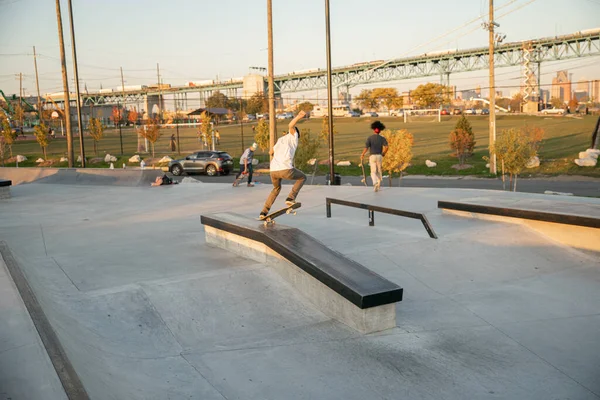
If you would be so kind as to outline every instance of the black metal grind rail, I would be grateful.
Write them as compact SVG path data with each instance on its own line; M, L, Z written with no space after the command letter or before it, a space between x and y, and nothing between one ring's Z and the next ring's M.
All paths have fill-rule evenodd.
M424 214L400 210L378 206L366 204L331 198L326 198L326 208L327 218L331 218L331 205L336 204L356 208L364 209L368 210L369 220L369 226L375 226L374 217L374 213L377 212L385 213L408 218L416 219L420 220L431 238L437 239L437 236L429 222Z

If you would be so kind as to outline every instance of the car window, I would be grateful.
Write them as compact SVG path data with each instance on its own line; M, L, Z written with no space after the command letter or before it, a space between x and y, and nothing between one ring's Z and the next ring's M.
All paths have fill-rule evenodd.
M231 157L228 153L224 152L220 152L213 155L213 158L220 157L224 158L225 159L230 159Z
M197 158L200 159L208 158L210 157L210 153L204 152L198 152L197 154Z

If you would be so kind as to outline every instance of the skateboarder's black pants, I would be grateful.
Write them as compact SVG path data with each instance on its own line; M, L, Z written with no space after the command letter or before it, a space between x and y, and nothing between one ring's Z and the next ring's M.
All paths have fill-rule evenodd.
M252 182L253 170L253 166L250 162L248 165L248 183L250 183ZM237 180L242 174L245 170L245 168L243 164L241 164L240 167L240 172L236 175L235 179Z
M271 171L270 175L272 180L273 188L264 205L262 212L268 213L271 207L281 191L281 180L292 180L296 181L291 190L287 198L295 199L306 180L305 174L299 170L294 168L292 169L276 171Z

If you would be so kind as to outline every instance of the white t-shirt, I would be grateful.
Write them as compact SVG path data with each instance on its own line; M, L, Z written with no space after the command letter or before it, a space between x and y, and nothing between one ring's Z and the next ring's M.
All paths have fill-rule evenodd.
M296 150L298 146L299 138L299 134L295 131L287 134L278 139L278 140L274 147L274 154L270 164L270 171L278 171L291 169L295 168L293 163Z

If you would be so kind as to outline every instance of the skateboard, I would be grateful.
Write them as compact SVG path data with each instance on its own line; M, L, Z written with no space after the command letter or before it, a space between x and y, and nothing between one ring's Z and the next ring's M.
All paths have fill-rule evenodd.
M360 163L360 166L362 170L362 174L363 178L361 179L361 183L365 184L364 185L364 186L368 186L367 184L365 171L364 164L362 163Z
M248 176L248 173L243 173L233 182L233 186L236 187L238 186L241 181Z
M268 226L270 224L275 224L275 218L284 214L290 214L295 215L296 213L296 209L301 207L301 203L295 203L294 205L286 207L276 211L269 214L262 220L264 224L264 226Z

